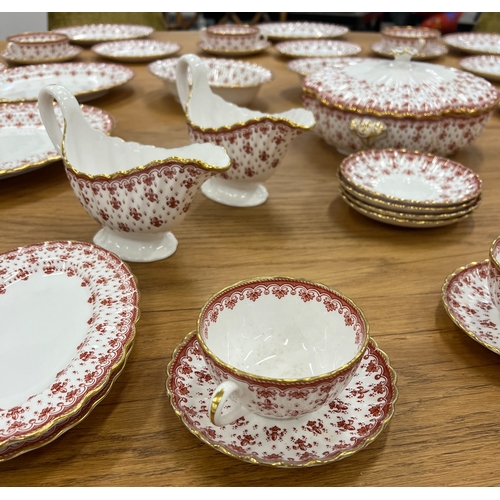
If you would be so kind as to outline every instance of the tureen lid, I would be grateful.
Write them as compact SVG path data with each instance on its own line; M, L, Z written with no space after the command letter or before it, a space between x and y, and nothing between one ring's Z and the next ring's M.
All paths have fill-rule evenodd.
M357 113L367 113L379 116L414 117L437 117L448 114L460 114L467 115L483 113L492 109L500 100L500 93L494 86L484 79L460 70L435 64L411 61L411 54L403 54L392 60L367 58L359 64L321 70L306 77L303 82L303 92L314 97L327 106Z

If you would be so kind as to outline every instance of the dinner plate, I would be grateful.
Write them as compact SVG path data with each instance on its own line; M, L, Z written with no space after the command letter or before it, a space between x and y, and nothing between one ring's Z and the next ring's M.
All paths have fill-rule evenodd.
M419 61L426 60L434 59L447 54L448 50L446 46L442 44L437 44L425 48L424 51L418 54L412 55L411 59ZM380 41L372 44L371 47L372 51L378 55L383 57L394 58L394 52L391 50L387 50L384 46L384 41Z
M67 35L71 42L77 43L81 45L91 45L102 42L110 41L136 39L146 37L154 32L154 28L148 26L128 24L85 24L87 25L71 26L54 29L53 31Z
M100 97L109 90L124 84L132 79L136 75L133 70L125 66L112 63L76 63L61 63L33 65L10 68L0 72L0 103L11 102L36 101L40 90L45 86L51 84L58 84L64 86L77 97L80 102L86 101Z
M308 39L331 38L342 36L349 32L348 27L327 23L305 22L286 22L264 23L258 25L261 33L267 35L268 39L274 41L292 39Z
M27 59L23 58L19 58L11 54L6 50L2 53L2 57L11 63L20 64L39 64L46 63L63 62L68 61L73 59L81 53L83 49L80 47L72 46L68 46L68 47L65 53L61 55L49 58L39 58L35 59L31 58Z
M23 103L10 103L0 104L0 179L17 175L31 171L49 164L60 159L49 137L41 120L37 102L25 102ZM92 127L109 135L115 124L114 117L101 109L82 104L81 108L85 118ZM57 105L55 109L58 120L62 129L64 120Z
M215 48L211 46L206 42L199 42L198 45L202 50L208 53L219 56L235 57L253 55L262 52L270 47L271 43L266 40L258 40L254 47L248 49L236 50L222 50L219 48Z
M191 332L175 350L168 366L166 387L172 407L187 429L207 445L231 457L254 464L284 468L301 468L332 463L348 457L364 448L375 440L391 420L398 397L397 377L386 354L379 349L374 339L370 340L359 367L348 386L335 400L314 412L294 419L274 419L252 414L245 415L232 424L221 427L214 426L210 421L209 406L211 396L217 384L208 371L195 332Z
M129 62L145 62L170 56L176 53L181 49L181 45L175 42L152 40L146 39L144 40L123 40L98 44L92 47L92 51L104 58L118 61Z
M362 49L360 45L350 42L335 40L297 40L281 42L275 45L276 50L283 55L290 57L339 57L352 56L360 53Z
M139 294L135 278L128 267L114 254L90 243L67 241L51 241L17 248L0 255L0 329L2 333L0 355L0 450L13 449L21 440L35 444L38 436L41 440L59 423L81 412L97 394L101 393L125 361L135 337L136 326L139 316Z
M481 33L468 32L464 33L454 33L443 36L443 40L448 46L468 53L477 54L487 54L500 55L500 34L496 33Z
M477 56L473 56L464 58L459 61L459 66L465 70L492 81L500 81L500 56L492 55L481 55Z

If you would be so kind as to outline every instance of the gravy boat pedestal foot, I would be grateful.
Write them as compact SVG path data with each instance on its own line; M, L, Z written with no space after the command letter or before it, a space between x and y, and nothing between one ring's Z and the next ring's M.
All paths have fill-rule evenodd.
M263 184L250 182L245 183L233 181L218 177L213 177L205 182L200 188L202 193L208 198L219 203L230 206L241 207L249 207L261 205L267 200L269 195L267 190Z

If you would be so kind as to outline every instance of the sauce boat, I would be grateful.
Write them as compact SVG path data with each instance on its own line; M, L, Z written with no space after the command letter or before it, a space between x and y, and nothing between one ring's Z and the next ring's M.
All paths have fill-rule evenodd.
M213 143L226 149L232 161L230 169L207 180L201 187L203 194L215 201L229 206L248 207L260 205L268 199L268 192L262 183L272 175L282 160L291 141L304 131L312 129L316 123L312 112L301 108L292 109L283 113L267 114L241 107L228 102L212 92L208 82L207 69L200 58L193 54L186 54L179 59L176 69L176 81L179 99L186 115L190 139L192 143ZM188 80L188 67L192 76L192 85Z
M94 243L113 252L125 261L146 262L167 258L176 251L177 241L171 230L183 220L199 187L210 177L227 170L231 164L229 156L222 147L211 144L198 144L172 149L165 149L133 142L126 142L116 137L110 137L94 129L86 122L76 99L70 91L59 85L49 85L40 90L38 102L41 118L49 136L64 162L66 174L75 193L87 213L103 226L94 237ZM54 111L54 98L60 106L64 120L64 131L60 129Z

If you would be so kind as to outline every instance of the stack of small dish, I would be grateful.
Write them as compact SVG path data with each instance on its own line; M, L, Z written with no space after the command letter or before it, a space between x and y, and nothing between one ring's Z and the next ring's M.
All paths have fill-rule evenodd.
M408 151L387 149L363 151L349 156L342 163L338 171L338 176L340 193L344 201L355 210L372 219L398 226L420 228L438 227L462 221L470 215L481 203L481 181L475 173L459 163L434 155Z

